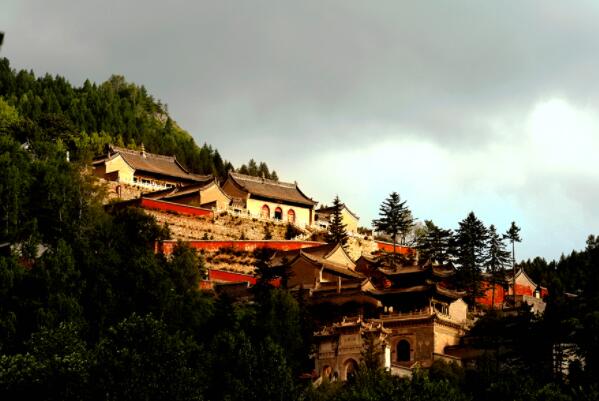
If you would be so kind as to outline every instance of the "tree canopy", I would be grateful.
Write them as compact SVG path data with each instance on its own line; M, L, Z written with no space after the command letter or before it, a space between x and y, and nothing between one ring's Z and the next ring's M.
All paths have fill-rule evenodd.
M384 200L380 206L378 219L373 220L373 225L376 231L383 232L391 236L393 244L393 256L395 257L396 249L395 251L398 236L404 237L409 231L414 224L414 220L410 211L406 205L407 201L401 201L400 196L397 192L392 192L387 199Z
M39 78L31 71L11 69L8 59L2 58L0 62L0 113L3 117L4 124L16 123L16 112L21 118L18 139L23 143L43 134L48 139L60 139L74 160L86 160L103 153L107 143L138 149L142 143L147 151L159 154L175 155L180 162L193 172L201 174L212 174L223 180L234 165L223 159L218 150L205 143L199 147L191 135L180 127L168 114L167 106L149 94L147 88L127 82L123 76L113 75L105 82L98 84L86 80L81 87L75 87L64 78L47 74ZM252 160L256 176L266 172L266 178L279 179L274 171L269 171L265 162L257 163ZM43 129L32 129L35 125Z
M332 243L338 243L344 246L348 243L348 236L346 228L346 224L343 223L343 218L342 213L343 205L340 200L338 196L336 196L333 201L330 224L329 223L327 238L327 242Z

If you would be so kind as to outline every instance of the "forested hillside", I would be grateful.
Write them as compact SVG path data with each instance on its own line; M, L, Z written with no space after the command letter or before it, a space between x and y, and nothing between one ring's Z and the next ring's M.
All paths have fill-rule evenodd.
M210 173L222 178L226 176L227 171L233 168L232 164L223 159L218 150L204 143L200 148L194 141L190 134L177 125L169 116L166 106L147 92L146 88L127 82L124 77L115 75L99 85L86 80L81 87L75 87L64 78L47 74L39 78L31 71L11 69L8 59L4 58L0 60L0 98L17 111L19 118L20 141L24 141L43 130L45 136L60 139L70 151L73 159L88 159L103 152L106 145L110 143L137 149L143 143L147 151L160 154L176 155L179 161L194 172L204 174ZM263 161L259 165L251 159L256 168L242 169L246 173L252 175L276 176Z
M253 287L253 301L244 303L197 290L206 268L202 255L179 243L169 259L154 251L155 241L169 237L168 230L142 211L132 208L108 213L101 205L102 190L88 174L82 174L84 163L66 161L66 151L81 162L110 142L151 146L154 152L175 154L199 172L215 171L217 151L196 147L188 135L169 120L164 108L140 88L116 77L99 86L88 84L76 89L60 77L35 78L30 72L12 72L4 59L0 82L0 325L0 400L302 400L321 401L336 400L457 401L480 400L599 400L599 298L598 294L599 240L594 235L588 238L586 249L549 264L540 258L521 264L533 277L551 288L545 315L533 315L526 307L506 313L492 310L478 320L466 340L469 347L482 352L476 360L463 366L436 361L428 371L415 369L412 380L392 376L378 364L382 347L366 337L362 363L347 382L325 381L317 388L312 383L314 340L319 304L310 306L304 292L270 286L277 274L267 267L268 253L257 252L258 285ZM482 259L489 269L497 258L479 258L498 235L491 225L488 231L472 212L460 223L455 235L457 249L472 248L471 256L462 251L453 261L480 274ZM437 260L449 258L452 233L429 222L419 251ZM567 376L556 363L556 350L565 345L574 350ZM250 161L247 172L261 174L260 164Z

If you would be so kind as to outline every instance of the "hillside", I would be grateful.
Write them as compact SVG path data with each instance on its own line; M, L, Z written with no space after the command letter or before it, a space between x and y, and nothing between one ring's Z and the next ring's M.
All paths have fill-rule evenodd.
M207 144L198 147L191 135L177 124L169 115L166 105L149 94L145 87L127 82L123 76L113 75L105 82L98 84L86 80L81 87L75 87L63 77L47 75L38 78L32 71L11 69L9 59L1 58L0 63L0 104L0 109L10 107L17 111L18 117L12 130L21 142L45 139L62 141L71 153L72 160L88 160L101 153L108 144L137 148L143 143L147 150L154 153L177 156L178 160L193 172L203 174L212 174L221 178L235 166L222 158L218 150ZM258 163L251 159L247 166L243 165L240 169L252 175L263 175L276 178L276 174L263 162Z

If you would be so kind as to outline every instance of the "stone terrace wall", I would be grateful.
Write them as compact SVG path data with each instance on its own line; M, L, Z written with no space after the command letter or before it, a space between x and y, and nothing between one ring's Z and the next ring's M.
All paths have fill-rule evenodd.
M206 239L205 235L212 240L241 240L243 235L244 239L253 240L261 240L265 239L266 227L270 230L273 240L284 240L285 236L286 226L274 224L257 220L245 219L228 215L221 216L217 214L214 218L185 216L154 210L145 210L146 213L155 217L158 223L162 225L167 224L171 232L172 239L189 240L199 240Z
M138 187L116 182L112 181L108 181L104 179L99 179L99 182L105 186L107 193L105 204L111 201L126 200L135 199L140 197L142 193L147 192ZM119 190L120 192L120 197L119 194Z

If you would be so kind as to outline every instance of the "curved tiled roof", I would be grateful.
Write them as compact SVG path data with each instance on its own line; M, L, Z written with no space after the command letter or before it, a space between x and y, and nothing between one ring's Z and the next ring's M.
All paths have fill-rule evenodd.
M332 214L334 211L334 206L330 206L326 207L322 207L316 210L317 213L328 215ZM359 216L353 212L348 208L346 204L342 203L341 204L341 209L345 208L348 212L350 214L359 221Z
M247 192L258 197L266 198L278 201L295 203L312 207L317 203L303 193L298 187L296 183L286 183L237 173L229 172L229 178L242 189Z
M108 159L113 158L117 154L121 156L132 168L136 170L158 174L198 182L206 181L212 178L210 175L200 175L191 173L178 162L174 156L167 156L155 154L143 151L138 151L115 146L110 146L110 153ZM115 155L111 155L113 152Z

